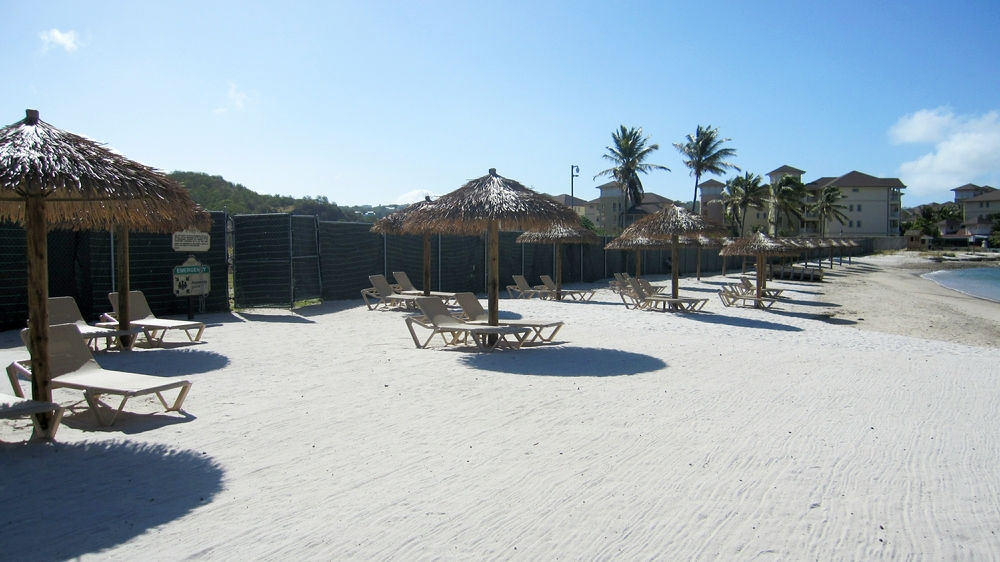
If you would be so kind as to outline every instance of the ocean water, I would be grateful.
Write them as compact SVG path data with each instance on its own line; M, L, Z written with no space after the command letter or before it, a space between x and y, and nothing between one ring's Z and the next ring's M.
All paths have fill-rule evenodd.
M973 296L1000 303L1000 268L973 268L971 269L961 269L937 271L923 275L923 277L934 281L946 288L954 290Z

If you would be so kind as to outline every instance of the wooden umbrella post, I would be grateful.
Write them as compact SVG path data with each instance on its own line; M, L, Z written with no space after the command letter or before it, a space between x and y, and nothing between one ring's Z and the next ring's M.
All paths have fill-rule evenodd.
M557 300L562 301L562 266L561 243L557 241L555 242L556 262L556 285L557 293L556 291Z
M679 298L679 235L673 234L671 238L671 268L672 290L672 298L675 299Z
M31 360L32 381L32 400L52 402L50 381L51 377L49 354L47 233L45 200L40 196L28 196L25 202L25 221L27 262L27 280L29 315L29 349ZM47 430L50 419L50 413L38 414L41 429Z
M763 297L764 277L764 263L765 259L763 254L758 254L756 259L757 269L757 286L756 297L759 299ZM762 301L758 300L755 302L755 307L759 308L763 308Z
M423 235L423 288L424 296L430 296L431 278L431 236L430 232L425 232Z
M636 278L641 277L642 255L642 250L637 248L636 253L636 275L635 273Z
M488 233L488 324L492 326L498 326L499 274L498 243L499 233L499 223L496 219L489 222ZM491 335L490 338L495 338L495 335Z
M118 293L118 312L119 330L129 330L130 320L129 294L130 290L129 271L129 232L127 227L122 225L115 225L115 232ZM131 336L123 335L121 339L123 349L127 349L130 342Z

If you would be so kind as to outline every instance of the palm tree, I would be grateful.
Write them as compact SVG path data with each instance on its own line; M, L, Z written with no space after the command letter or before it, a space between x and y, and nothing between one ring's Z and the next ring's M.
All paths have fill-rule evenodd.
M696 209L698 190L701 176L708 173L719 175L723 174L728 169L740 171L738 167L732 164L726 160L736 156L736 150L732 148L722 148L722 144L732 139L718 137L718 128L704 127L698 125L695 134L686 136L687 142L683 144L674 142L673 146L687 159L683 162L691 171L691 175L695 176L695 185L692 203L692 213Z
M608 153L603 155L604 158L613 162L614 166L595 175L594 179L602 176L611 177L617 184L627 202L636 205L640 205L643 197L643 187L638 173L645 174L652 170L660 170L671 171L663 165L645 163L644 160L660 147L656 144L646 145L650 137L642 137L642 128L626 128L623 124L619 130L611 134L615 145L606 147Z
M783 213L789 221L794 217L800 221L804 218L805 207L803 200L808 194L801 181L791 175L784 175L779 181L770 185L770 194L768 214L768 220L771 232L769 233L771 237L778 237L777 225L779 216Z
M745 225L745 219L748 208L752 207L762 209L767 205L766 196L766 186L761 184L762 177L746 171L743 176L737 176L727 181L723 196L723 204L726 209L735 219L739 227L739 236L743 237Z
M836 202L846 197L837 186L829 185L822 190L818 200L809 207L810 212L815 213L819 219L821 230L821 237L826 237L826 224L829 219L836 219L842 226L848 218L842 211L845 206Z

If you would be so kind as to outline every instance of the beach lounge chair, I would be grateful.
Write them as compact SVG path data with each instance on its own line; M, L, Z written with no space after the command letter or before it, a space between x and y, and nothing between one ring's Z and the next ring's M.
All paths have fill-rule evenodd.
M429 291L429 295L424 295L423 291L415 287L408 278L407 273L400 271L396 271L392 273L399 287L399 293L420 296L435 296L447 303L454 301L455 297L455 293L433 291Z
M647 279L643 278L637 278L637 280L642 287L645 292L650 295L662 294L668 287L666 286L653 286Z
M470 336L478 349L484 352L491 352L499 347L519 349L532 330L527 327L503 326L493 326L469 323L458 319L451 315L446 305L436 297L417 297L417 305L424 314L424 318L413 316L406 318L407 327L417 348L426 348L435 335L441 335L446 345L467 344ZM414 328L414 324L432 330L426 341L421 342ZM494 342L490 342L491 336L495 336Z
M614 279L609 282L609 287L613 293L618 294L622 291L628 289L628 284L625 276L621 273L614 273Z
M136 327L142 330L150 346L157 347L162 344L165 333L169 330L183 330L191 342L200 341L205 328L205 324L197 321L162 319L154 316L142 292L138 291L129 291L130 328ZM118 299L118 292L108 294L114 313L104 315L107 321L96 324L100 327L107 327L112 328L116 326ZM194 337L191 332L195 331Z
M516 285L508 285L507 288L508 293L511 298L530 298L534 297L547 298L555 295L546 288L532 287L523 275L512 275ZM514 292L518 295L515 297Z
M409 310L415 308L416 295L405 295L394 290L383 275L370 275L369 279L374 287L362 290L361 294L369 310L374 310L381 306L384 308L400 308ZM374 304L370 299L374 300Z
M552 299L560 292L565 299L567 297L573 300L588 301L593 298L595 291L590 289L578 290L572 290L563 288L561 291L557 291L557 285L549 275L540 275L543 285L535 288L548 290L552 295Z
M552 341L565 322L560 321L553 321L508 320L500 319L499 324L504 326L525 327L532 329L531 338L524 343L532 343L539 340L547 343ZM463 312L463 320L472 323L485 325L488 320L488 313L482 306L479 300L472 292L456 293L456 298ZM545 330L551 330L548 334Z
M744 294L756 296L756 287L753 281L751 281L748 277L742 276L740 278L740 286ZM763 289L763 296L771 298L779 298L783 292L783 289L765 289Z
M636 278L628 278L630 290L621 294L622 299L627 308L635 308L649 310L655 310L683 312L690 312L701 311L708 299L681 297L676 299L663 295L647 293ZM632 301L633 306L629 307L628 299Z
M0 393L0 419L15 419L27 416L31 417L34 427L34 435L46 439L54 439L56 433L60 424L64 409L57 404L51 402L37 401ZM53 415L47 430L42 430L36 415L50 411Z
M778 299L771 297L758 297L754 294L745 294L740 289L733 285L727 285L720 289L718 294L724 306L730 307L740 303L745 306L752 306L756 308L770 308Z
M142 329L138 327L122 330L116 328L91 326L86 323L74 298L69 296L63 297L49 297L48 302L48 322L50 326L61 324L75 324L81 335L93 351L98 351L98 343L101 339L105 339L105 344L108 349L114 346L121 348L121 336L131 336L125 339L129 343L122 349L131 350L138 335L143 333Z
M53 389L60 388L82 390L89 407L100 425L105 426L112 425L130 397L155 394L167 411L179 411L192 385L189 381L176 377L161 377L103 369L95 360L74 324L50 326L49 333L49 342L51 385ZM16 396L24 398L18 376L23 376L30 380L32 375L30 360L12 362L6 369ZM123 400L108 420L101 412L100 406L111 407L100 401L101 395L120 395ZM161 393L173 389L181 389L172 405L168 404ZM21 332L22 340L28 343L28 328Z

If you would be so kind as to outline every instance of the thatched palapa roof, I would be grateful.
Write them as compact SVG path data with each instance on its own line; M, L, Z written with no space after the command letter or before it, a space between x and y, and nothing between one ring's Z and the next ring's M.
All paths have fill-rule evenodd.
M571 224L578 220L575 211L510 179L498 175L495 169L490 169L487 175L470 181L460 188L440 197L432 204L414 211L405 221L402 229L404 233L421 233L428 229L445 234L462 235L478 235L486 231L491 222L498 221L501 230L541 230L554 223Z
M724 227L677 205L672 205L646 216L632 224L623 231L622 236L655 239L668 239L674 236L710 235L714 234L723 235L728 231Z
M416 202L404 208L394 212L376 221L371 228L371 232L381 234L393 235L404 234L403 230L403 226L405 222L413 212L418 210L431 203L428 197L423 201ZM422 232L410 231L405 234L422 234Z
M671 244L670 240L654 239L638 236L627 236L623 235L610 241L605 247L605 250L622 250L626 251L639 250L657 250L670 248Z
M799 249L793 249L788 245L782 242L776 241L760 231L749 236L735 240L730 244L722 248L719 254L725 256L742 255L757 256L784 255L791 251L797 252Z
M599 238L594 232L579 225L574 226L556 223L543 230L535 230L524 232L516 239L516 243L524 243L543 244L554 243L587 244L595 244L599 242Z
M184 188L155 169L131 160L95 141L57 128L40 120L37 110L27 110L25 119L0 129L0 219L24 224L25 198L42 197L47 203L47 223L61 228L107 230L116 225L127 227L130 231L171 232L193 226L207 230L210 225L209 214L200 211Z

